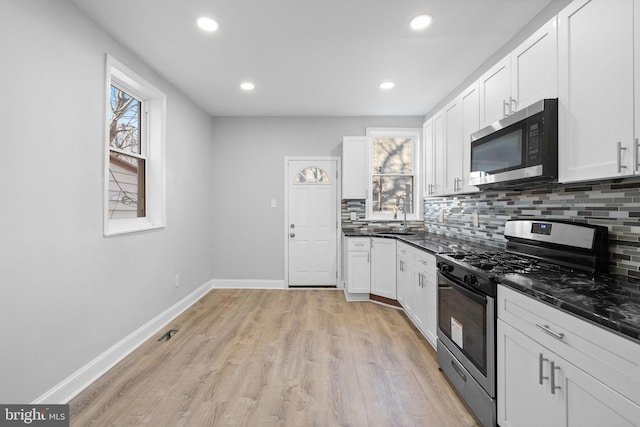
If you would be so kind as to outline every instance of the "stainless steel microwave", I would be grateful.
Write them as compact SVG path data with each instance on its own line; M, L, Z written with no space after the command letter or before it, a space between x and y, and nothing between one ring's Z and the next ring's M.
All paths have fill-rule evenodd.
M543 99L471 135L471 157L470 184L486 188L499 187L510 188L532 186L538 183L554 181L557 179L558 165L558 104L557 99Z

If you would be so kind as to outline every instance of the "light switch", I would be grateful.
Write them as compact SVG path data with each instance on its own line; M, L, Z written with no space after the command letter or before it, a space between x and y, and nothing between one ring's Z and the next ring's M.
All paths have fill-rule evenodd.
M272 209L273 208L277 207L277 199L271 199L270 205Z

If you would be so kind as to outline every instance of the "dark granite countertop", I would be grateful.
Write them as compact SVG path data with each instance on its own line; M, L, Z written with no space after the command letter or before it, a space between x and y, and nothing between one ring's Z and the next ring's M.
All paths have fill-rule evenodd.
M411 235L391 235L383 232L361 231L346 231L342 233L347 237L369 237L392 238L433 253L445 253L494 250L499 246L490 246L485 243L472 241L423 231L419 231Z
M505 274L499 278L499 283L526 294L538 300L554 306L564 311L597 324L640 343L640 281L635 280L620 276L609 275L593 276L588 274L558 269L550 272L536 273L535 277L519 274Z
M623 276L609 275L592 276L592 275L559 268L551 268L550 271L531 274L510 273L498 276L499 283L521 292L564 311L613 331L640 344L640 280L631 279ZM470 251L483 251L501 249L499 244L493 246L468 240L421 231L413 235L388 235L378 232L344 231L346 237L376 237L393 238L433 253L448 253Z

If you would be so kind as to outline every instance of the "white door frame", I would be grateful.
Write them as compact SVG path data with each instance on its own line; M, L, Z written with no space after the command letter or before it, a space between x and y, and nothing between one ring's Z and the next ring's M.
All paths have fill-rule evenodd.
M342 274L341 270L342 266L342 246L340 236L342 235L341 228L341 160L339 156L284 156L284 222L283 227L284 249L284 280L285 288L289 288L289 273L288 269L289 263L289 194L289 190L288 167L289 161L324 161L331 160L336 161L336 219L337 223L336 234L336 265L337 269L336 288L342 288Z

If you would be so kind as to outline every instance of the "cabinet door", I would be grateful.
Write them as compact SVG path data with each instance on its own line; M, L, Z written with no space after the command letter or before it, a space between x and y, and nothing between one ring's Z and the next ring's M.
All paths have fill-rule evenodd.
M510 108L509 100L511 92L510 83L510 57L509 55L489 69L479 80L480 90L480 115L481 123L480 127L483 128L507 116Z
M461 190L462 167L462 111L461 98L457 97L443 109L444 119L444 138L442 148L444 151L442 164L436 164L436 169L442 166L443 186L442 194L452 194Z
M371 293L380 296L395 300L397 296L396 289L396 270L395 266L396 260L396 243L395 239L378 238L371 238Z
M423 124L424 152L424 167L425 171L424 176L425 191L424 195L427 197L433 195L434 173L435 159L434 155L435 149L434 142L433 121L431 117Z
M412 299L411 299L413 310L413 317L415 325L424 333L426 334L427 326L427 310L426 289L424 284L425 276L423 269L417 268L414 263L412 270Z
M511 69L512 113L541 99L557 97L557 74L558 70L557 59L557 32L556 17L554 17L511 53Z
M409 316L412 317L413 310L412 303L412 276L411 265L406 256L400 255L401 248L398 246L397 267L396 271L397 291L397 300L402 306Z
M545 354L545 348L499 319L497 325L497 369L498 411L497 422L502 427L552 426L558 425L561 420L562 411L560 394L550 394L549 368L550 370L549 356Z
M347 251L347 291L350 293L370 293L370 279L371 275L370 260L370 251Z
M556 392L564 402L564 412L560 417L561 422L559 425L565 427L591 427L610 426L625 427L640 426L640 407L575 366L561 358L554 358L555 374L554 382L560 387Z
M342 199L366 199L368 186L368 155L369 137L344 137L342 145Z
M473 186L469 184L471 160L471 134L480 129L480 115L479 92L478 82L475 82L461 94L462 121L462 140L461 144L462 168L462 191L466 193L475 192L479 191L478 187Z
M443 182L444 174L443 176L445 133L445 127L443 110L434 115L433 118L433 144L434 148L433 163L432 195L442 195L444 190Z
M435 349L437 346L437 283L435 275L431 272L425 270L424 286L426 299L426 328L425 333L429 341Z
M559 181L564 182L590 180L628 175L633 173L633 84L633 0L579 0L572 3L558 14L558 49L559 81L558 87L559 109Z

